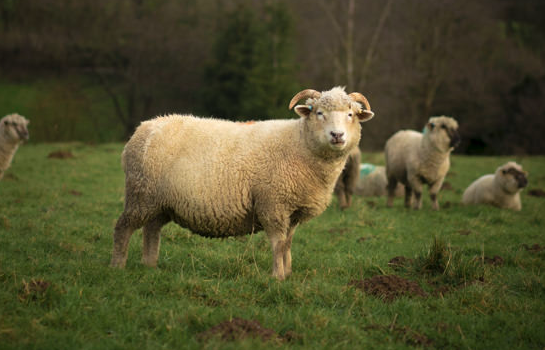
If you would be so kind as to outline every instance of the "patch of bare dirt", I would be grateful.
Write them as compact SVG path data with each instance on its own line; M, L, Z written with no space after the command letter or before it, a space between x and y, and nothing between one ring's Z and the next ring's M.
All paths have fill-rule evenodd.
M51 287L51 283L47 281L40 279L36 280L34 279L29 282L23 281L23 285L19 291L18 296L21 301L32 300L36 300L45 294L47 290Z
M446 190L450 191L454 190L454 189L451 183L447 181L445 181L442 185L441 190Z
M489 264L495 266L502 266L504 263L504 259L500 256L496 255L491 258L489 257L484 256L484 263Z
M532 189L528 191L528 195L539 197L545 197L545 190L541 189Z
M521 245L528 251L531 252L536 253L541 251L545 249L545 246L541 246L538 244L534 244L531 246L529 246L526 244Z
M466 236L472 233L472 231L468 229L461 229L463 230L458 230L457 233L461 235L465 235Z
M427 297L428 295L417 283L400 277L395 275L379 275L363 280L353 280L349 282L348 286L354 286L367 294L375 296L380 298L387 302L391 302L399 297L406 296L414 296Z
M364 328L366 330L375 330L386 331L391 333L395 336L397 340L413 346L417 346L426 347L433 345L433 341L424 334L416 331L412 329L407 326L399 327L394 324L388 326L376 325L371 325Z
M74 156L71 151L66 151L58 150L60 151L55 151L50 153L48 156L48 158L62 159L74 158Z
M77 196L81 196L82 194L82 192L75 190L71 190L68 192L72 195Z
M388 266L389 266L396 270L407 266L411 264L414 260L403 256L397 256L393 258L388 262Z
M240 318L233 318L233 319L219 323L219 324L197 335L199 340L204 341L214 338L218 338L224 341L231 341L249 338L259 339L265 342L269 341L278 342L282 342L283 340L294 339L298 337L292 332L286 332L286 336L282 337L273 330L271 329L265 328L256 320L248 320Z

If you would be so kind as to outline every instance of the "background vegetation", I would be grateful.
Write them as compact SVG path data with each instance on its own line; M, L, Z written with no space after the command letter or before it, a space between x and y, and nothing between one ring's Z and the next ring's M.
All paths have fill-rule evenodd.
M291 96L301 88L328 89L335 85L346 85L348 90L361 91L369 98L378 118L365 126L363 149L382 149L385 140L398 129L409 128L420 130L430 115L450 114L460 120L463 142L458 152L476 154L543 154L545 145L540 141L545 129L545 5L541 0L344 0L340 1L310 0L285 1L219 0L5 0L0 3L0 115L18 111L31 119L31 142L78 140L93 142L118 141L128 137L141 120L171 112L200 114L232 119L262 119L295 117L286 107Z
M352 208L340 213L334 202L323 215L298 228L293 243L294 274L282 283L271 278L271 251L264 234L225 239L205 239L170 223L164 228L158 269L144 268L140 262L142 238L139 231L133 235L126 270L108 268L112 245L112 230L123 205L123 175L120 165L121 143L92 146L79 143L26 145L20 149L0 188L0 349L124 349L129 348L252 349L282 347L300 349L409 349L413 348L460 349L542 349L545 345L545 242L543 234L543 198L522 194L523 211L515 212L484 206L460 206L462 190L475 178L511 158L454 156L448 181L453 189L440 192L441 212L432 211L427 197L421 211L405 210L399 198L392 209L385 208L385 198L356 198ZM265 343L253 338L226 342L219 339L202 340L199 334L224 321L234 318L253 319L289 340ZM394 274L412 280L429 294L428 298L403 296L389 303L349 285L351 281ZM535 156L516 158L529 173L530 189L545 188L545 158ZM397 255L415 260L400 270L387 263ZM364 154L362 160L381 164L382 154ZM68 158L47 158L54 150ZM497 255L502 263L487 263Z

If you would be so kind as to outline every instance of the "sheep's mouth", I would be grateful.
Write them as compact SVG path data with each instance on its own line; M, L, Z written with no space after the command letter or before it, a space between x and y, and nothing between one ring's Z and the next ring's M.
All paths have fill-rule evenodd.
M341 139L331 139L330 142L330 144L336 147L341 147L345 145L346 143L346 141Z

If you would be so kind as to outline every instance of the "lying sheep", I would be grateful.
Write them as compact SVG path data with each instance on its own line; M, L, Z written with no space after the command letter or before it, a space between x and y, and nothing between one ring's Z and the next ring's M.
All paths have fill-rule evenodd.
M126 145L122 155L122 162L125 173L125 207L116 224L111 266L125 267L128 243L133 231L143 226L143 263L149 266L157 265L161 226L172 221L200 235L210 237L221 237L251 234L264 229L271 243L273 256L273 276L281 280L291 273L291 244L294 231L298 225L322 213L330 202L335 183L343 168L350 151L358 145L361 132L360 122L368 121L374 114L364 96L358 93L346 94L343 88L336 88L321 93L310 89L299 92L290 102L290 110L300 99L306 99L306 104L295 106L295 111L301 118L294 120L274 120L257 122L248 125L221 120L199 118L189 115L172 115L156 118L142 123Z
M340 209L343 210L351 206L352 199L352 195L355 191L359 178L359 167L361 158L361 154L359 147L355 147L350 153L343 170L336 183L334 191L338 199Z
M372 164L364 163L366 164L361 164L359 180L355 190L355 194L364 197L383 196L387 195L387 187L388 181L386 175L386 171L384 166L376 166ZM404 186L398 183L395 190L395 197L401 197L404 195Z
M514 162L509 162L497 168L495 174L491 174L485 175L474 181L464 192L462 200L462 204L481 204L479 203L489 204L500 208L511 209L517 211L521 211L520 191L528 185L527 174L520 165Z
M413 209L420 209L422 204L422 189L424 184L428 185L433 210L439 210L439 205L437 199L437 195L441 187L450 165L449 157L452 150L459 144L458 123L452 118L444 116L430 118L425 128L424 134L410 130L399 131L388 140L385 147L386 168L388 196L387 206L392 207L397 183L401 182L405 187L405 206L410 208L413 191L415 200Z
M7 115L0 120L0 180L3 178L4 172L8 169L15 154L19 146L19 144L29 139L29 135L27 127L29 121L24 117L16 113L14 114Z

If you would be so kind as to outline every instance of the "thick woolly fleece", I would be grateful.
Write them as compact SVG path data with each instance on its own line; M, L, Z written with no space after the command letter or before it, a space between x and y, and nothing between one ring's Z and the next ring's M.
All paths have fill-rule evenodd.
M2 179L5 171L10 167L13 158L20 144L24 141L28 139L28 133L27 126L29 122L26 118L18 114L11 114L0 119L0 179Z
M415 196L414 208L418 210L421 206L421 196L423 185L428 184L433 209L439 209L437 196L450 166L450 154L453 149L451 142L459 139L458 132L458 123L453 118L443 116L430 118L426 128L426 134L410 130L405 130L395 133L387 142L385 147L386 169L386 174L388 181L388 189L389 193L388 206L392 205L395 189L399 181L405 186L405 205L410 207L413 191Z
M520 165L514 162L509 162L497 168L494 174L485 175L474 181L464 192L462 199L462 204L487 204L506 209L520 211L522 207L521 203L520 194L523 188L527 186L527 174Z

